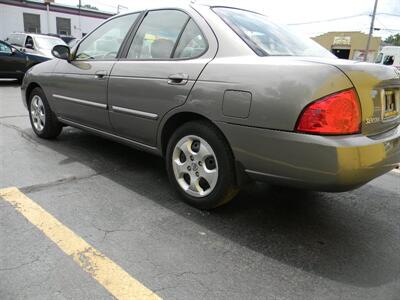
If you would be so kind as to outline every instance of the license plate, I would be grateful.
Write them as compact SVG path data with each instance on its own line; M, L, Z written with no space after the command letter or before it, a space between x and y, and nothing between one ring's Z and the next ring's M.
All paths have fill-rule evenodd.
M383 109L383 119L386 119L398 116L400 111L399 108L400 101L399 99L400 94L400 90L394 89L390 89L388 90L384 90L382 99Z

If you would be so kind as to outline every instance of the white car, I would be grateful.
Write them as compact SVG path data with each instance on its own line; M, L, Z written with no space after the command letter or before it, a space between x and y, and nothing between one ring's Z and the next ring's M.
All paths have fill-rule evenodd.
M385 46L387 47L383 47L376 60L375 63L386 65L391 65L397 68L398 69L400 69L400 46Z

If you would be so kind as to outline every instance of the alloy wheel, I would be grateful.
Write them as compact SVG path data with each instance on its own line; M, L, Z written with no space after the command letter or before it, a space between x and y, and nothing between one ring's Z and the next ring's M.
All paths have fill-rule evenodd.
M42 100L40 96L36 95L32 98L30 107L31 117L34 126L37 131L41 132L44 128L46 120L45 115L45 108Z
M204 197L210 194L214 189L217 183L218 177L218 164L216 156L211 146L202 138L194 135L188 135L179 140L174 149L172 157L172 163L174 175L180 187L188 194L194 197Z

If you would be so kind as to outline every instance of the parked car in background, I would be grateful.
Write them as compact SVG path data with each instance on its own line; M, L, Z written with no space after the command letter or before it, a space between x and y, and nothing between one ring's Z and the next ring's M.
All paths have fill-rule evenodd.
M187 203L202 209L210 209L226 203L236 195L239 186L250 179L315 190L338 192L354 189L393 169L400 160L400 78L395 68L379 65L338 59L325 49L311 40L298 35L258 13L240 9L183 2L177 7L167 4L163 7L119 15L109 19L81 40L71 53L68 46L55 46L52 53L58 58L33 67L26 75L21 88L24 105L28 108L33 131L41 138L57 138L65 125L77 127L99 135L164 157L169 178L173 186Z
M67 43L70 48L72 49L76 44L77 46L77 43L81 40L76 38L72 40Z
M384 47L383 47L380 53L379 53L375 62L379 64L387 65L389 66L393 66L400 70L400 46L386 46Z
M67 44L69 44L71 41L76 39L76 38L70 35L53 34L46 34L49 36L57 37L61 39Z
M34 54L48 57L49 58L53 58L53 55L51 53L52 48L57 45L66 45L66 43L60 38L47 35L26 33L11 33L5 41L22 51L30 54Z
M49 60L49 58L47 57L31 54L24 52L20 51L13 46L5 42L0 40L0 78L13 78L17 79L21 81L26 71L30 68L36 64Z

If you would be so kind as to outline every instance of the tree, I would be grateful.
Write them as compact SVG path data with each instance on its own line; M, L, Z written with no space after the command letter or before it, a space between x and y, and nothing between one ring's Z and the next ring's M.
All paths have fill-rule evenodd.
M89 4L88 4L81 5L81 8L85 8L95 10L100 10L98 8ZM78 7L80 6L78 5L77 5Z
M394 34L396 35L392 35L385 39L385 42L394 46L400 46L400 34Z

